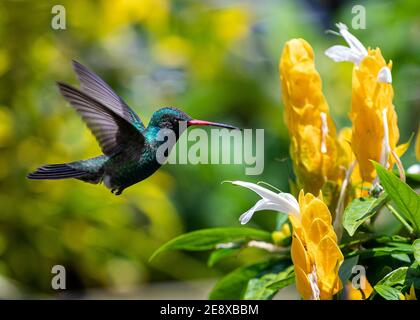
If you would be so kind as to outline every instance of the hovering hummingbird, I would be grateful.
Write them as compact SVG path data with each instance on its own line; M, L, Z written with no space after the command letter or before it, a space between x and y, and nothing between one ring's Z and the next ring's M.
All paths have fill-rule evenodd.
M74 178L90 183L97 184L103 182L115 195L120 195L124 189L147 178L159 169L161 165L156 157L157 148L165 142L157 138L159 130L166 129L175 131L176 139L170 149L176 142L187 126L180 126L181 122L185 122L189 126L195 125L204 126L213 126L231 129L239 129L225 124L193 119L181 110L171 107L164 107L154 112L150 121L146 128L138 116L101 78L88 68L73 60L73 67L81 84L81 90L60 82L57 83L62 95L80 115L97 140L104 154L94 158L61 164L44 165L28 175L28 179L43 180L52 180Z

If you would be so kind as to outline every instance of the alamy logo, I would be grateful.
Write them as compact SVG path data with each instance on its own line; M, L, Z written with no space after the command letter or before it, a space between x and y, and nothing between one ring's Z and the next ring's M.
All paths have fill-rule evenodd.
M66 10L64 6L62 5L54 5L51 10L51 12L54 16L52 17L51 24L52 29L57 30L62 30L66 29Z
M180 122L178 133L169 129L163 129L158 132L157 139L160 143L156 153L156 158L159 164L226 164L245 165L245 175L258 175L262 173L264 168L264 129L258 129L254 130L250 129L239 130L213 129L207 131L203 129L195 128L183 134L187 127L187 122ZM177 136L180 137L177 143Z
M55 274L52 279L51 282L51 287L55 290L65 290L66 288L66 271L64 266L60 265L54 265L51 270L51 274Z
M355 289L359 289L363 290L366 289L366 270L364 266L360 265L355 265L352 269L352 273L355 274L352 280L352 287Z
M353 29L366 29L366 8L362 5L354 5L351 11L354 16L352 19L352 23L351 24Z

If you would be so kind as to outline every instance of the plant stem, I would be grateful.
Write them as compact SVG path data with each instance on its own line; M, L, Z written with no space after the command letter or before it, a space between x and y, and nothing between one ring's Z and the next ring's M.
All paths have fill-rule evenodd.
M340 245L340 249L346 248L351 246L355 246L361 244L362 244L368 241L376 239L374 235L361 239L358 239L347 242Z
M415 235L414 232L414 230L407 222L397 211L393 206L388 203L384 206L386 206L388 210L392 213L399 222L406 228L410 235Z

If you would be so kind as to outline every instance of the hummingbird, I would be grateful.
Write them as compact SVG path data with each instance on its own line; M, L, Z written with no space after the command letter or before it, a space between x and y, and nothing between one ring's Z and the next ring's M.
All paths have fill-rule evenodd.
M173 130L176 138L168 148L170 150L176 143L182 133L190 126L212 126L230 129L240 129L226 124L194 119L182 111L174 107L164 107L154 112L146 128L137 114L113 91L109 85L91 70L77 61L73 61L73 68L81 85L80 89L61 82L56 82L60 92L81 117L95 137L104 154L93 158L66 163L44 165L27 175L27 178L37 180L53 180L73 178L89 183L96 184L103 182L115 195L119 195L127 188L147 178L157 171L162 165L156 156L157 150L164 142L157 138L159 131L163 129Z

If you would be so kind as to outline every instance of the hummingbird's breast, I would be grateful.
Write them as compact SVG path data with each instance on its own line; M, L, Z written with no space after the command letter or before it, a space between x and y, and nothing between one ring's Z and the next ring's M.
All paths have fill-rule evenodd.
M154 173L161 165L156 159L156 150L157 146L154 143L150 144L146 139L145 144L139 154L136 154L135 150L126 150L123 152L116 155L110 159L104 169L103 183L110 189L116 188L127 187L145 179Z

